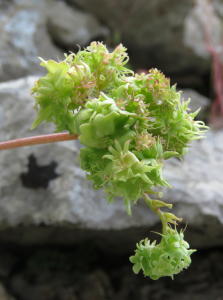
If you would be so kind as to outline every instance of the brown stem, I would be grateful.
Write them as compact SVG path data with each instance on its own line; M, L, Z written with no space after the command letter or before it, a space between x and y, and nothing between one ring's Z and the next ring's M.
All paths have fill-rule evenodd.
M53 134L38 136L34 137L24 138L14 140L3 142L0 143L0 150L10 149L15 148L29 146L42 144L58 142L63 141L75 140L79 137L78 136L77 134L70 135L69 133L56 133L58 134Z

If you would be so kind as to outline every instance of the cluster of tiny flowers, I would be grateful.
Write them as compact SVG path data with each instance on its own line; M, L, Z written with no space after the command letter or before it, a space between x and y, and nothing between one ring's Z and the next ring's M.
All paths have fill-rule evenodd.
M184 239L183 241L184 236L182 230L179 234L176 229L165 235L163 235L160 243L156 245L156 241L150 244L150 241L147 239L141 241L137 244L137 248L135 256L130 256L130 261L134 263L133 270L137 275L141 268L145 276L150 276L154 281L164 276L170 276L173 280L173 275L177 274L184 268L186 268L190 265L191 261L190 255L197 250L188 250L189 245Z
M153 188L164 187L171 187L168 182L163 176L163 165L165 160L175 156L180 159L186 154L189 143L196 139L202 138L204 133L207 129L203 122L194 120L198 112L192 113L187 113L189 101L181 102L181 93L176 91L176 85L171 87L169 79L156 69L152 69L148 73L139 75L124 67L128 61L126 50L120 43L111 54L103 43L92 42L90 46L76 54L72 53L66 56L64 61L58 63L51 60L47 61L41 60L41 65L47 69L48 74L37 81L32 89L36 102L35 107L38 113L33 125L32 129L44 121L56 124L56 132L68 131L72 134L77 133L81 142L85 147L81 148L79 157L81 168L86 171L86 178L91 181L94 189L103 188L107 195L108 203L113 202L115 196L122 197L126 206L128 214L131 214L131 201L135 203L146 193L156 194L158 197L162 196L162 192L155 192ZM152 267L155 263L149 264L153 271L144 273L154 279L159 269ZM165 261L172 265L176 259L171 260L160 254L157 264ZM144 261L137 265L146 270ZM155 256L146 249L148 257ZM184 257L185 265L189 261ZM172 274L177 270L172 268ZM152 243L151 249L156 246ZM166 242L170 240L163 237ZM161 271L164 276L166 271Z

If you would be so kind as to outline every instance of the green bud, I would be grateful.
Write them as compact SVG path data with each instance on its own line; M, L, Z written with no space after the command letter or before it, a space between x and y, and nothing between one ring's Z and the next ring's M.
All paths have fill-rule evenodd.
M176 229L174 231L162 237L162 239L160 243L156 245L156 240L151 245L149 240L147 239L141 241L137 246L136 254L130 257L130 261L134 263L133 270L137 275L141 268L145 276L148 276L155 280L159 279L161 277L166 276L170 276L173 280L173 276L189 266L191 262L190 255L197 250L188 250L189 244L183 239L184 237L183 232L178 233Z

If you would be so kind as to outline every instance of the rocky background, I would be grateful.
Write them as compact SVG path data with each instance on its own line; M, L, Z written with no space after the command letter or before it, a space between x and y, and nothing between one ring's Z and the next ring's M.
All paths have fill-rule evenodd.
M119 199L108 207L100 191L94 191L89 182L85 183L85 174L80 168L77 160L80 143L73 141L4 151L0 152L0 300L160 300L164 299L223 300L223 179L223 130L212 129L204 140L194 142L182 165L177 159L172 159L165 164L165 176L173 186L173 190L163 189L164 201L174 203L173 212L184 219L183 229L188 221L186 240L199 251L192 256L193 262L189 269L176 276L173 282L169 277L156 281L133 274L128 257L133 254L136 242L148 236L152 240L158 237L153 231L160 231L160 222L141 200L133 209L133 217L128 217L123 201ZM40 67L37 56L55 60L62 59L64 52L79 50L77 44L84 47L94 40L103 41L112 50L120 41L127 47L130 55L130 66L136 71L157 67L183 90L182 98L192 98L190 106L192 111L202 108L198 117L210 124L211 103L214 99L212 58L205 45L205 28L210 31L211 41L221 57L221 43L223 35L223 2L219 0L106 0L68 0L64 1L42 0L0 0L0 141L53 132L52 126L40 126L31 133L29 129L37 112L33 109L34 100L30 93L30 89L39 76L44 75L44 68Z

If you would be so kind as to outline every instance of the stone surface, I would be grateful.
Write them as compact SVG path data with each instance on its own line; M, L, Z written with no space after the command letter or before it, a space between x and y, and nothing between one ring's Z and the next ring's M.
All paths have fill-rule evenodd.
M35 0L27 1L12 0L14 1L1 0L0 9L0 29L1 33L0 46L0 81L10 80L31 74L40 74L43 72L43 68L39 66L39 61L37 57L41 56L46 59L52 59L57 60L57 56L61 59L63 58L63 54L52 42L47 30L47 26L46 24L47 20L45 11L46 11L46 0L34 1Z
M136 235L143 238L148 233L148 229L160 224L156 215L149 210L143 200L139 200L137 205L132 208L133 212L132 217L128 217L123 201L119 199L108 207L106 199L101 197L102 191L93 191L90 182L85 183L85 174L80 168L77 160L79 147L78 140L54 144L42 145L2 151L0 155L0 189L1 193L0 202L0 241L23 243L60 243L68 244L88 237L94 240L98 238L102 247L105 239L107 244L113 246L124 238L132 243ZM189 223L187 237L194 247L198 246L202 247L218 245L223 245L223 184L222 175L223 163L221 158L223 149L223 131L210 131L205 139L194 143L185 158L183 166L178 159L172 159L165 164L165 176L174 189L164 189L164 201L174 203L173 213L184 218L184 222ZM1 99L0 108L0 141L7 140L52 132L52 127L43 125L31 132L29 129L34 119L36 113L33 108L34 100L30 95L30 90L36 78L31 76L17 80L0 84L0 95ZM30 187L23 185L21 175L28 173L32 178ZM45 186L39 178L43 166L47 167L46 182ZM34 168L28 166L30 154L35 158ZM34 185L36 179L42 187ZM107 235L107 230L113 230ZM117 238L112 240L112 236Z
M185 157L183 166L176 158L166 162L164 176L169 179L169 183L173 185L174 189L165 189L165 191L163 199L174 204L174 208L173 210L176 215L183 217L184 221L194 228L194 237L196 234L196 229L200 232L195 239L195 243L205 246L222 245L223 237L222 225L223 223L223 182L222 175L223 163L222 158L223 132L212 130L206 134L207 138L199 141L192 144L187 156Z
M48 13L48 26L49 32L55 43L69 50L71 50L75 48L78 43L81 47L88 46L92 40L105 41L109 34L109 30L106 26L101 26L97 20L94 16L88 13L69 7L66 3L52 1L48 3L49 10Z
M199 57L204 57L202 58L207 59L210 55L205 45L205 26L207 31L210 30L210 34L211 44L217 47L221 46L222 33L223 35L222 28L222 20L219 18L218 13L219 9L222 8L222 4L218 1L213 1L215 5L208 5L208 1L199 0L195 0L195 5L191 11L187 15L184 21L185 26L184 35L184 44L193 50L195 54Z
M204 31L205 25L210 26L211 38L211 42L217 47L221 45L222 29L222 22L218 12L223 10L221 1L214 1L214 10L211 2L207 0L194 0L190 1L186 0L181 1L175 0L157 0L143 1L125 0L121 1L117 0L110 0L106 1L100 0L93 1L89 0L65 0L69 3L77 5L85 10L94 14L100 20L109 26L115 36L119 36L122 43L128 48L131 55L131 63L139 68L147 68L156 67L172 78L177 78L177 82L184 87L198 87L202 85L203 75L210 71L211 63L210 55L205 46L205 40ZM208 20L207 15L210 15L210 21Z
M44 0L36 1L32 0L28 1L12 0L13 1L2 0L0 4L0 32L1 36L0 45L0 81L5 81L33 74L43 74L44 70L39 64L38 55L46 60L51 59L57 61L64 58L63 52L61 48L66 49L67 52L71 50L78 50L77 43L81 46L86 46L94 39L104 40L109 34L108 28L99 24L95 17L90 14L81 11L70 7L65 3L51 0Z
M6 290L2 284L0 282L0 300L15 300L15 298L8 294Z

